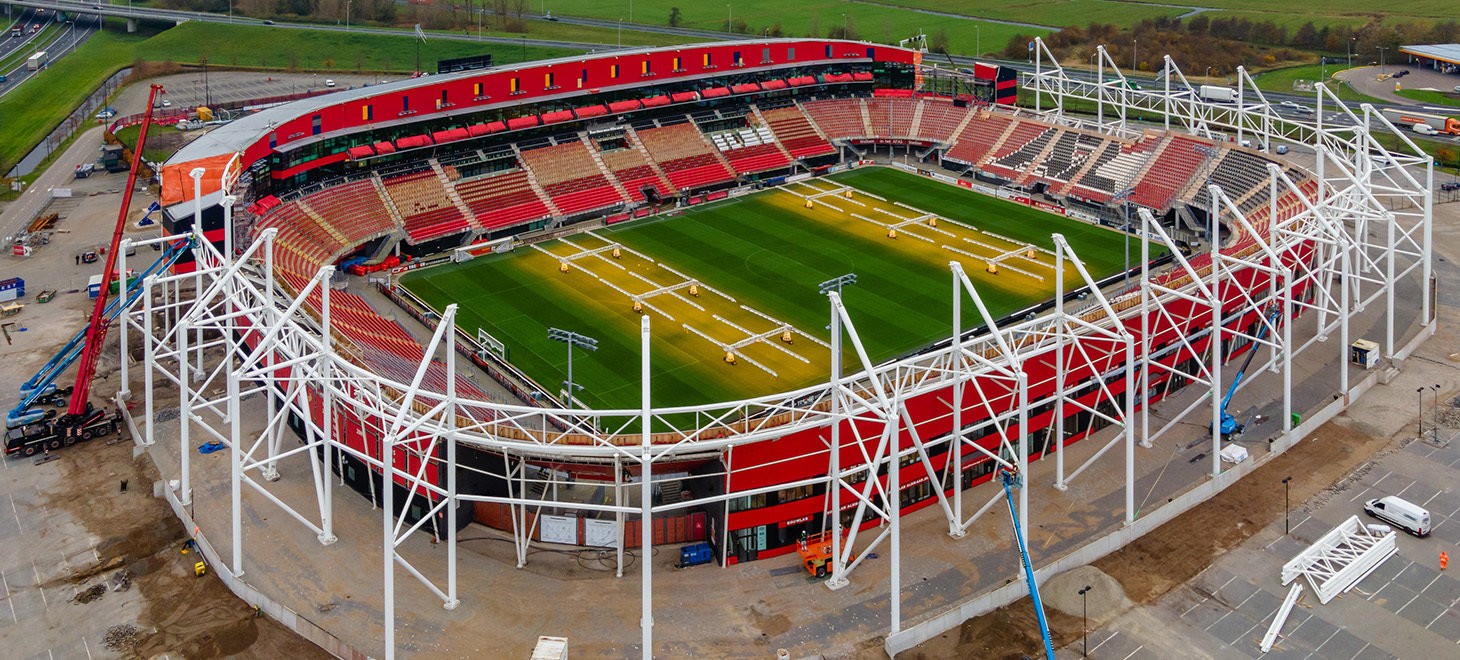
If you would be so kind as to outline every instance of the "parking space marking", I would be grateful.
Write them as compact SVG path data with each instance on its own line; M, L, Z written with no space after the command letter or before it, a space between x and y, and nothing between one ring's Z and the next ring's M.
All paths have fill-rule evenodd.
M48 600L45 594L44 588L41 583L42 581L38 571L38 568L32 559L33 574L34 572L36 586L43 600L43 604L46 610L49 610Z
M18 509L11 494L7 492L7 497L9 498L12 508L13 514L19 527L21 532L25 531L24 527L18 514Z
M8 580L4 577L3 573L0 573L0 584L3 584L5 590L7 603L9 604L12 617L14 623L18 624L18 617L16 614L11 594L8 588Z
M81 638L83 643L83 647L86 653L88 660L92 660L92 656L89 650L89 645L86 641L84 636Z
M1447 607L1442 609L1429 623L1425 625L1425 629L1427 630L1436 622L1448 612L1450 608Z
M1116 637L1120 633L1117 631L1113 631L1111 635L1107 637L1094 647L1091 651L1092 653L1096 651L1107 642Z
M1390 471L1386 473L1371 485L1365 488L1358 490L1352 498L1351 496L1350 502L1355 501L1364 495L1368 491L1375 488L1386 479L1394 473Z
M1290 528L1290 534L1296 531L1298 527L1312 519L1312 515L1305 515L1305 517L1297 523Z
M1372 645L1368 643L1364 643L1366 644L1357 652L1352 656L1350 660L1357 658Z
M1399 497L1411 487L1417 483L1417 480L1413 480L1396 494L1395 492L1395 497Z
M1395 614L1398 615L1406 608L1416 600L1419 598L1419 594L1417 592L1413 597L1402 606L1395 611Z
M1317 655L1321 648L1337 635L1344 628L1340 627L1336 627L1332 634L1321 643L1314 649L1313 655Z
M1133 651L1122 660L1128 660L1133 657L1143 649L1145 645L1140 645Z
M1440 495L1444 491L1438 491L1425 501L1421 506L1428 506L1430 502Z

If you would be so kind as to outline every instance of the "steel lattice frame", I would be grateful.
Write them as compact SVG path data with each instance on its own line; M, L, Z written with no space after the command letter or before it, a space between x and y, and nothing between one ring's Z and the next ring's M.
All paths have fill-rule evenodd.
M1202 135L1219 129L1308 144L1318 151L1316 200L1281 167L1270 167L1271 208L1263 222L1252 221L1221 188L1211 187L1211 217L1244 240L1195 265L1145 209L1140 211L1142 269L1139 285L1111 297L1101 293L1073 248L1056 234L1056 308L1049 314L999 326L958 264L951 264L950 339L918 356L874 365L837 293L829 294L834 363L828 383L778 395L698 406L651 407L649 316L644 316L641 334L642 405L634 409L562 409L463 399L455 390L454 305L446 308L411 382L397 382L358 365L348 345L336 345L328 303L333 269L325 266L297 292L276 286L273 229L263 231L235 258L200 243L195 273L150 277L140 303L123 316L121 342L134 330L143 336L145 411L139 443L150 446L155 438L154 386L158 376L179 388L181 476L170 497L191 502L190 428L229 447L232 547L227 568L236 576L248 569L241 502L244 485L280 508L327 544L335 541L329 464L346 454L395 479L428 505L428 514L411 526L389 496L382 496L385 656L395 653L395 568L401 567L450 609L458 606L455 511L459 502L508 504L515 519L541 506L614 514L618 521L618 575L623 574L623 516L640 515L644 547L650 545L654 515L795 486L825 484L836 544L832 589L856 579L860 559L879 546L891 555L890 634L903 630L898 465L905 458L921 465L931 480L942 479L929 456L945 446L962 446L1026 473L1030 453L1027 410L1044 403L1101 416L1121 430L1084 463L1065 471L1063 414L1056 416L1056 482L1039 495L1054 498L1113 447L1123 448L1126 523L1136 519L1134 470L1137 445L1150 446L1181 420L1217 423L1223 382L1221 350L1207 350L1194 374L1149 360L1152 334L1174 327L1187 348L1202 334L1271 347L1263 367L1284 374L1283 438L1291 440L1292 359L1312 349L1345 359L1351 317L1368 305L1385 304L1390 312L1383 343L1386 356L1395 355L1394 283L1419 273L1423 289L1421 324L1433 332L1430 273L1430 160L1423 155L1389 153L1371 136L1367 122L1345 127L1323 126L1324 103L1358 120L1320 83L1318 122L1301 124L1276 115L1242 70L1238 78L1257 100L1219 109L1201 102L1169 57L1164 91L1136 92L1101 49L1102 82L1071 79L1038 41L1035 70L1025 84L1057 99L1049 115L1065 124L1090 122L1060 115L1065 97L1097 102L1099 130L1130 135L1125 118L1137 108ZM719 455L737 446L828 426L831 446L827 475L686 502L653 504L655 463ZM1064 397L1064 375L1076 371L1138 378L1145 393L1155 370L1167 370L1212 390L1155 430L1147 407L1128 395L1122 408L1104 412ZM615 504L579 503L530 494L527 484L556 485L558 476L529 478L527 462L536 458L613 464ZM457 493L457 446L500 453L518 489L503 497ZM406 560L395 548L444 510L447 565L428 572ZM937 508L958 538L1001 498L965 513L959 451L950 452L951 496L937 488ZM922 438L908 400L945 389L972 406L947 405L954 433ZM1224 321L1280 308L1286 318L1316 312L1318 332L1300 338L1286 321L1266 334L1224 327ZM269 489L283 461L307 462L315 501L292 504ZM343 410L360 417L377 435L362 452L335 437L334 420ZM1032 402L1025 364L1041 357L1055 361L1056 395ZM263 431L245 434L240 413L243 398L272 389ZM653 649L652 572L650 562L641 562L643 656ZM1271 275L1271 284L1224 301L1222 285L1246 270ZM989 332L971 337L958 324L965 300L975 305ZM1180 299L1210 310L1209 320L1176 318L1163 305ZM446 392L428 392L422 384L437 353L445 364ZM1152 243L1177 254L1175 265L1160 277L1149 268ZM623 465L640 468L638 505L624 504ZM514 524L518 565L526 563L533 530ZM305 442L284 443L290 412L304 421ZM868 542L855 531L873 515L889 523ZM1065 293L1089 286L1092 300L1067 310ZM841 466L839 449L848 441L860 448L861 461ZM1277 199L1283 191L1296 192L1302 206L1279 214ZM850 530L842 544L842 502L856 502ZM1021 528L1029 530L1029 484L1020 489ZM841 358L844 341L858 357L852 373L845 373ZM1212 432L1212 475L1219 474L1220 435ZM972 440L993 431L1001 451L990 451ZM978 426L965 426L964 415L981 411L988 415ZM234 197L223 199L225 223L232 228ZM1073 287L1063 279L1066 262L1080 275ZM1426 175L1420 182L1403 165L1423 165ZM1371 241L1369 226L1384 226L1382 242ZM1369 106L1359 113L1392 130ZM428 478L433 460L445 483ZM128 374L124 366L121 397L128 396ZM318 314L306 302L312 295L321 303ZM887 484L873 477L887 465ZM688 414L699 423L679 428ZM1336 332L1340 342L1322 346Z

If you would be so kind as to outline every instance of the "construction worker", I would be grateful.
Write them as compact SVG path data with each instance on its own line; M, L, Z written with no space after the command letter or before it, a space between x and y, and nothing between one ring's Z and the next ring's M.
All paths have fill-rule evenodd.
M1445 571L1448 564L1448 554L1442 550L1439 556L1439 566L1441 571Z

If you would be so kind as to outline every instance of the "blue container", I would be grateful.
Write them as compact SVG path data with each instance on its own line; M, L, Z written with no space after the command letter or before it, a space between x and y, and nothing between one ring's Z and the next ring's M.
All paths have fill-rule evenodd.
M679 564L681 568L699 565L709 563L713 561L713 553L710 544L706 543L700 543L686 546L681 549L681 558Z

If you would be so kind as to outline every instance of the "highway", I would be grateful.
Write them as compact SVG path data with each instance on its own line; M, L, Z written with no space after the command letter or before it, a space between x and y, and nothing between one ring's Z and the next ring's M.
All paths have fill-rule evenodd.
M216 23L230 23L272 27L278 29L291 29L356 33L383 36L409 37L413 35L412 30L394 29L355 25L349 26L311 23L293 23L281 21L266 21L248 17L187 11L61 0L5 0L5 4L27 7L130 19L179 23L193 21ZM428 39L512 45L525 44L588 51L612 50L618 48L615 44L491 36L478 37L444 32L427 32Z
M43 43L34 43L47 34L44 28L54 20L49 10L43 15L36 15L27 10L30 25L40 24L43 30L31 35L27 26L27 39L9 37L8 25L4 38L9 48L0 48L0 58L19 51L46 52L48 61L53 62L71 52L100 29L100 19L95 16L76 16L74 23L62 25L62 30L52 35ZM25 60L20 60L7 71L0 71L0 75L7 76L7 82L0 84L1 99L38 72L28 70Z

